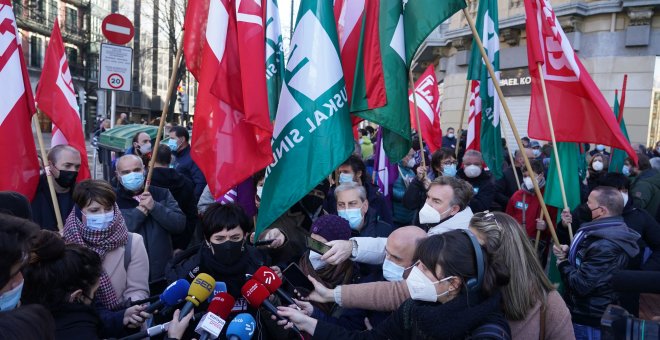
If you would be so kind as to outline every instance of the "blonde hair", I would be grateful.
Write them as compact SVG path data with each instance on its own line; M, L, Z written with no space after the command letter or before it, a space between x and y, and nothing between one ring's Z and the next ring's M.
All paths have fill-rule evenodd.
M502 288L502 302L504 309L505 317L512 321L523 320L531 309L540 301L544 300L547 293L555 289L546 276L538 259L535 251L525 232L515 219L506 214L498 212L490 213L486 212L473 215L469 226L485 237L484 247L493 260L506 265L510 271L510 283Z

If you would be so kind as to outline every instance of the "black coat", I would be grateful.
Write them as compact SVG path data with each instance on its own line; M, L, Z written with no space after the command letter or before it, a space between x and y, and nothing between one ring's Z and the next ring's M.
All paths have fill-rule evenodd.
M421 182L416 176L411 182L405 192L404 196L402 200L403 206L407 209L417 211L421 209L424 205L426 201L427 195L427 191L422 180Z
M489 172L483 171L477 178L468 178L462 168L457 172L457 177L466 181L472 185L474 190L474 195L468 204L473 212L473 213L482 212L490 209L495 197L495 186L493 182L491 174Z
M97 302L96 307L75 303L66 303L58 306L58 308L51 310L55 324L55 338L58 340L82 340L108 338L119 338L138 331L137 329L129 329L124 327L123 320L124 309L114 312L106 310Z
M58 231L56 218L50 193L46 178L46 175L41 175L39 179L39 183L33 199L31 203L32 217L34 222L39 225L42 229L54 231ZM56 194L58 201L62 222L64 222L72 210L74 205L72 196L73 188L66 193L60 193Z
M514 167L509 167L503 171L503 177L495 181L495 196L494 201L501 207L503 212L506 209L508 202L515 192L519 189L518 184L514 175ZM522 182L523 178L522 171L517 167L515 167L518 176L518 180Z

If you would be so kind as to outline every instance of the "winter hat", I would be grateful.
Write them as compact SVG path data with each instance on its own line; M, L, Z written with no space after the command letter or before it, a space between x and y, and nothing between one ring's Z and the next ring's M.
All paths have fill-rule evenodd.
M351 235L351 229L348 221L336 215L323 215L312 223L311 232L323 237L328 241L341 240L348 240Z

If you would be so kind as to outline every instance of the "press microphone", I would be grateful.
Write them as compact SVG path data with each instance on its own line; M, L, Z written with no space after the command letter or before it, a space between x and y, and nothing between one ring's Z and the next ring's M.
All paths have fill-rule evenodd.
M230 323L227 329L226 336L228 340L250 340L254 334L256 327L256 323L254 319L250 314L246 313L241 313L236 316Z
M297 305L292 298L281 289L282 281L276 273L270 268L266 266L261 266L254 274L253 278L265 286L271 294L275 294L275 293L287 303L287 305Z
M195 278L189 288L187 295L185 304L181 310L179 317L179 321L181 321L185 315L186 315L195 307L199 306L200 303L208 298L213 290L215 284L215 280L209 275L205 273L199 273Z
M264 307L279 320L288 320L284 318L277 313L277 309L268 299L270 293L268 289L258 281L254 279L249 279L246 283L241 290L242 295L251 307L258 309L260 307ZM293 329L296 333L300 334L300 330L293 324Z
M148 328L147 329L131 335L118 340L136 340L143 339L149 337L153 337L164 333L168 331L171 321L163 324L156 325ZM203 313L200 312L193 315L192 320L199 320Z
M235 303L235 299L229 294L225 292L220 292L212 298L208 309L208 313L204 315L195 329L196 333L200 334L200 340L217 339L220 334Z
M158 301L149 305L145 311L146 313L153 314L156 310L160 310L164 307L169 306L173 306L181 302L186 296L187 291L190 289L190 284L184 279L179 279L168 286L161 294Z
M209 297L207 301L208 302L210 303L211 301L218 293L223 292L227 292L227 287L225 283L220 281L215 283L215 286L212 293Z

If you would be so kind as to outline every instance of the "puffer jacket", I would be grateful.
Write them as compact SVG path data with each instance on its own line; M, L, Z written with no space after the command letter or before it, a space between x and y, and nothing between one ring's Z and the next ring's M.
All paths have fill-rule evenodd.
M628 266L628 262L640 251L637 242L640 237L638 233L627 227L622 217L617 216L599 219L583 224L576 235L569 251L568 261L561 262L558 267L566 289L564 296L572 316L573 323L595 327L600 327L600 320L608 304L619 304L619 293L615 291L611 283L612 275Z

